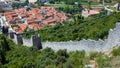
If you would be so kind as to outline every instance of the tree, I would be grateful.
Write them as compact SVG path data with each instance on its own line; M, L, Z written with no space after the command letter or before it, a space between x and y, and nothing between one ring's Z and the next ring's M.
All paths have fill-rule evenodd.
M61 50L57 51L57 53L56 54L60 56L65 56L65 58L68 58L69 56L66 49L65 50Z
M26 5L30 4L29 3L29 1L27 0L23 3Z
M99 55L98 54L97 52L90 52L89 55L91 60L95 60L93 59L95 58Z
M37 0L36 4L37 4L38 7L43 6L45 4L40 1L42 0Z
M0 12L4 12L6 11L0 8Z
M2 28L2 32L5 34L9 33L8 32L8 27L3 26Z
M91 8L91 5L92 1L88 0L88 12Z
M4 35L0 35L0 64L5 64L6 63L6 59L5 55L6 51L9 51L10 49L9 44L8 46L8 42L5 36Z
M118 47L118 48L113 50L112 53L113 56L120 56L120 47Z
M98 64L98 67L101 68L108 68L106 67L110 68L109 67L111 68L110 62L110 58L106 56L102 55L101 55L99 56L98 56L96 60Z
M105 0L106 3L111 3L113 1L111 0Z

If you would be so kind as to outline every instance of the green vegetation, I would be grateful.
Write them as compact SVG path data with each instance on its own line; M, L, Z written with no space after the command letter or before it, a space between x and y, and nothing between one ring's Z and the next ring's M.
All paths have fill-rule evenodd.
M48 26L39 31L35 32L38 33L39 33L41 37L41 40L44 41L69 41L69 40L78 41L82 39L93 39L98 40L99 38L104 39L106 39L108 35L108 33L110 29L115 27L116 22L120 22L120 13L114 13L108 16L106 15L106 11L102 11L101 14L98 15L93 18L93 17L88 18L84 18L79 15L75 16L73 16L73 19L76 21L72 22L68 21L64 22L63 21L64 25L62 24L63 25L59 24L55 24L57 25L54 27L50 27ZM25 35L23 36L28 38L34 33L29 33L29 32L27 34L23 34Z
M45 5L44 4L44 3L41 2L41 0L38 0L34 3L37 5L31 4L30 4L28 0L24 1L26 2L14 2L13 1L12 6L15 10L15 8L21 8L26 6L30 6L30 8L36 8L37 7L38 8Z
M6 11L0 8L0 12L4 12Z
M81 12L82 8L82 6L84 6L88 8L90 7L90 6L94 5L98 5L99 3L100 2L92 1L88 2L87 0L68 0L70 1L66 0L49 0L50 4L46 6L52 6L57 8L61 10L62 8L62 11L69 13L71 12L75 12L76 13L75 9L76 10L79 10L77 12L80 12ZM89 7L88 7L88 6L89 6ZM74 10L73 10L73 9L74 9Z
M10 50L10 48L8 44L8 42L4 36L2 35L0 35L0 66L1 68L3 63L4 64L7 62L5 58L5 55L6 51Z
M103 0L49 0L49 3L51 3L47 6L52 6L58 8L62 8L70 6L76 6L74 5L80 4L85 7L89 9L92 8L103 8L102 3L103 5ZM119 2L120 2L119 0L104 0L105 5L113 6L114 5Z
M20 68L85 68L85 65L87 65L91 64L90 60L95 61L95 62L98 66L100 68L107 67L105 68L110 67L117 67L115 66L114 66L114 62L118 67L120 64L120 63L117 62L115 63L115 60L118 59L117 61L120 61L119 57L117 56L120 56L119 51L120 51L120 47L114 50L113 49L112 55L114 56L110 57L109 57L103 54L104 53L92 52L88 55L85 54L85 51L81 51L69 52L68 54L67 50L60 50L56 52L55 53L52 49L48 48L40 50L39 50L35 47L26 47L21 45L17 45L13 43L13 42L3 35L0 35L0 68L17 68L15 67Z
M39 50L35 47L28 47L20 45L17 45L10 40L6 37L4 35L0 35L0 68L85 68L85 65L87 65L91 64L91 60L95 61L99 68L111 68L115 67L118 68L120 64L120 47L117 48L112 51L112 56L110 57L107 56L102 53L96 52L90 52L89 55L86 55L85 51L79 51L71 52L67 52L67 50L60 50L55 52L50 48ZM64 24L58 23L56 23L56 26L52 27L51 26L47 26L41 30L39 31L33 32L33 30L30 30L30 31L23 34L23 37L28 38L32 35L36 33L39 33L42 41L70 41L68 40L78 41L82 39L93 39L98 40L99 38L104 39L106 39L108 34L109 29L115 27L116 22L120 22L120 13L112 13L112 14L108 16L106 15L106 11L103 10L101 13L96 16L92 17L84 18L79 14L81 12L81 8L77 8L82 6L80 5L83 4L89 6L88 8L91 8L91 4L95 4L95 2L91 2L90 4L85 0L77 1L79 0L50 0L50 3L57 4L63 3L65 5L69 5L67 6L59 6L58 8L63 11L67 13L73 14L77 14L75 15L70 15L73 20L74 21L66 21L62 23ZM15 9L16 7L18 8L27 4L27 0L26 1L25 3L13 3L12 7L13 6ZM37 2L38 7L39 6L44 5L41 3ZM108 3L112 1L109 0L104 0ZM78 2L78 4L79 5L74 5L74 2ZM3 32L6 33L6 31L7 30L3 29ZM97 0L96 3L98 4ZM28 10L30 10L29 7Z
M78 1L79 0L69 0L71 1L63 0L51 0L48 2L55 2L55 5L54 3L51 5L55 6L59 6L57 7L61 12L61 10L67 13L69 13L70 18L74 19L73 20L73 22L67 21L64 22L64 26L63 23L61 27L61 24L55 24L58 26L52 27L47 26L47 27L39 31L36 32L39 33L42 39L42 41L47 41L45 40L52 41L70 41L68 40L78 41L82 39L89 39L87 38L98 40L99 38L104 39L106 39L108 34L109 29L114 27L116 22L119 22L120 21L119 17L120 19L120 13L114 13L109 16L106 15L106 11L102 11L101 14L97 15L98 16L88 18L84 18L79 14L81 14L82 6L81 8L82 3L86 3L88 4L88 8L90 9L92 4L95 2L97 3L97 1L92 1L88 2L87 0L80 0L79 3ZM33 34L34 34L33 32L29 31L29 32L24 34L23 37L28 38ZM36 4L37 3L40 7L41 3L40 1L39 3L39 0L37 0ZM77 5L76 3L75 5L74 2L78 2ZM62 4L62 6L59 5ZM48 6L50 6L49 4Z
M35 7L39 7L44 6L44 3L41 2L41 0L37 0L36 3L37 6Z
M13 8L20 8L26 6L28 4L26 2L22 3L18 2L13 2L12 5Z
M113 56L119 56L120 54L120 47L118 48L113 50L112 53Z
M81 2L87 3L89 1L93 2L94 4L97 3L95 4L100 3L104 2L103 1L103 0L49 0L50 3L63 3L63 2L67 4L74 4L75 2L79 2L83 3ZM104 0L105 3L106 3L119 2L119 0Z
M78 51L69 53L65 50L60 50L56 52L55 53L52 49L48 48L47 48L43 50L38 50L37 48L33 47L28 48L28 47L23 46L19 45L15 45L11 40L6 39L6 37L2 35L2 37L0 34L0 41L1 39L0 44L0 67L13 68L17 68L15 67L20 68L46 68L44 67L51 68L60 68L62 67L67 68L71 67L72 68L76 67L77 68L77 67L80 68L84 68L84 64L82 63L86 63L89 61L84 58L86 58L85 53L84 51Z
M77 6L71 6L59 7L58 9L61 11L72 14L80 14L82 11L82 6L80 4Z

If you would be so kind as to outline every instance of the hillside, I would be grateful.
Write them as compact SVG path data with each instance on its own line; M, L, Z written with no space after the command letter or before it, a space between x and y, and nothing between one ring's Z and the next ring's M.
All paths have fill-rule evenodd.
M92 52L91 51L89 55L86 55L84 51L77 51L68 53L67 50L60 50L56 52L55 53L52 49L48 48L41 50L36 49L38 48L32 47L27 47L19 45L14 44L13 42L3 35L0 35L0 68L17 68L15 67L20 68L55 68L53 67L58 68L85 68L86 65L92 64L93 66L96 65L100 68L107 67L119 67L120 64L119 63L120 58L119 60L120 52L119 54L120 48L120 47L112 51L112 56L110 57L107 56L102 53ZM91 63L91 61L93 61L96 63Z
M118 45L120 42L120 32L118 32L120 27L118 26L113 30L109 30L113 28L114 28L116 23L120 21L120 12L111 12L109 15L106 10L101 10L100 14L91 16L84 18L81 13L83 8L91 9L92 7L96 8L97 6L98 10L101 6L103 8L102 4L102 0L99 0L100 2L97 0L48 0L48 5L41 2L40 1L42 0L37 0L37 2L33 3L35 5L31 6L29 5L28 0L24 1L26 2L13 2L12 6L15 10L15 14L14 12L13 12L9 14L8 12L8 17L4 16L4 19L1 17L5 14L3 14L3 12L7 12L0 9L0 19L0 68L120 68L120 46ZM16 26L16 20L22 20L26 23L31 24L27 22L30 20L30 19L39 26L39 25L43 24L44 28L39 28L41 30L32 29L31 25L30 27L22 25L23 29L18 30L22 27L19 27L20 23L23 24L23 22L18 23L18 25L16 31L20 31L20 35L16 33L10 33L11 35L11 40L9 37L7 33L10 32L15 32L9 29L8 28L12 25L11 24L7 25L7 27L5 23L9 23L12 21ZM105 5L112 5L116 4L118 0L103 0L105 1ZM54 18L52 21L54 21L54 23L53 27L48 24L44 24L48 22L49 21L42 22L43 20L50 20L50 24L51 23L51 18ZM66 16L66 19L65 19L61 21L63 22L55 21L55 17L59 16L58 20L64 18L61 17ZM59 13L55 13L55 11L48 12L48 10L54 10L54 8L50 8L50 6L55 7L57 11L61 12ZM21 13L16 13L17 12L17 8L22 8L22 7L26 9L27 10L22 9L25 11L20 10ZM28 17L26 21L24 21L24 19L19 19L20 17L20 14L24 14L22 18ZM44 48L40 49L39 49L35 46L41 46L41 41ZM28 42L25 44L29 46L29 42L32 46L30 47L25 46L24 42ZM43 6L44 5L41 10L45 9L47 12L39 10L41 6ZM45 17L45 19L40 19L42 13ZM55 46L58 46L58 48L63 48L63 50L59 49L60 50L54 50L57 49ZM52 14L50 18L50 19L48 19L49 15L52 12ZM34 34L39 34L39 35L32 37L32 35L36 35ZM68 51L72 48L75 49L72 51ZM38 39L38 38L40 34L41 39L42 40ZM30 8L34 8L33 12L29 12L33 9ZM33 25L33 27L38 28L36 25ZM88 41L87 40L79 41L83 39L88 39ZM53 43L49 49L50 43ZM22 38L19 36L24 36L24 39ZM6 26L6 28L5 29L2 25ZM26 38L30 38L31 36L31 39L25 39ZM110 33L108 38L108 32ZM13 34L15 34L13 40ZM18 40L19 42L20 40L21 44L19 44ZM62 16L60 13L63 13L63 14ZM7 18L5 21L3 20L6 18ZM48 16L45 14L48 13ZM39 21L38 23L35 21ZM100 46L105 46L105 49L104 47ZM64 46L61 45L64 44ZM5 4L7 3L6 1ZM47 8L45 7L48 6ZM49 8L51 9L46 9ZM7 20L10 19L9 21ZM22 33L21 30L23 31ZM103 40L98 40L101 39ZM68 43L71 42L73 43ZM87 41L88 43L86 44ZM63 47L66 46L68 47ZM87 50L89 51L84 51Z
M99 38L104 39L106 39L108 34L108 32L110 29L115 27L115 23L118 22L120 22L120 13L113 13L110 15L105 15L105 12L102 12L102 13L95 17L85 18L84 18L80 16L75 16L74 19L75 17L75 22L71 22L69 21L64 22L64 25L58 24L54 27L47 26L47 27L41 30L36 32L37 33L39 33L41 37L41 40L44 41L69 41L69 40L78 41L82 39L93 39L98 40ZM24 34L24 37L28 38L29 37L33 34L35 33L31 31L27 32L29 33Z
M0 67L3 68L5 67L10 68L29 68L27 67L32 68L46 68L44 67L50 68L54 68L52 67L59 68L63 67L67 68L71 67L71 68L75 67L79 67L83 68L84 66L83 62L84 63L87 63L87 60L85 59L82 58L88 58L86 57L85 56L85 52L83 51L78 51L69 53L68 54L66 50L60 50L56 52L55 53L52 49L48 48L47 48L43 50L38 50L38 49L34 47L29 47L31 48L23 46L14 44L11 40L7 39L7 37L6 37L2 35L2 37L0 34L0 54L1 52L0 56L1 60L0 58ZM7 45L6 46L6 47L3 46ZM73 64L74 63L76 64Z

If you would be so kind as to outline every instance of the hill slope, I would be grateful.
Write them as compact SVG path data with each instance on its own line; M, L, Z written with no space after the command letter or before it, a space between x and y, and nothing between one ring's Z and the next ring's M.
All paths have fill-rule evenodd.
M75 17L76 18L77 18L75 22L70 22L68 21L64 22L64 26L60 24L58 24L54 27L50 27L48 26L45 28L41 30L36 32L37 33L39 33L41 37L42 41L48 41L46 40L51 41L70 41L68 40L78 41L82 39L93 39L98 40L99 38L103 39L107 38L108 32L111 28L114 28L116 22L120 22L120 13L114 13L108 16L106 14L105 16L103 15L99 15L93 18L91 18L83 19L83 18L79 16ZM28 33L23 36L25 37L29 37L34 33L32 32L28 32Z

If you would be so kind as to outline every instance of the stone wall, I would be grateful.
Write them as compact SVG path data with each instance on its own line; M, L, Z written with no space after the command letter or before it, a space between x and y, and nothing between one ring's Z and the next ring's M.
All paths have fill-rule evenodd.
M36 35L37 36L33 36L29 39L22 38L23 42L23 45L28 46L32 46L34 45L41 49L41 48L45 49L43 48L49 47L56 51L60 49L67 49L69 51L84 50L87 52L93 51L104 52L114 47L119 46L120 46L120 23L117 23L115 28L114 29L110 29L108 37L106 40L101 40L101 39L97 41L95 40L88 39L86 40L84 39L80 41L74 41L60 42L47 42L49 41L45 42L44 41L41 45L40 37ZM18 44L17 39L17 35L14 34L14 38L13 41ZM35 38L38 37L40 38Z
M94 51L102 51L100 50L104 47L103 46L104 41L100 40L98 41L92 40L88 39L90 40L84 40L73 42L74 41L62 42L46 42L42 44L43 46L43 48L49 47L53 49L53 50L66 49L69 51L83 50L87 51L85 52Z
M120 23L117 23L115 28L114 29L110 29L108 37L108 39L107 39L103 41L104 40L97 40L99 41L91 40L92 39L84 40L86 39L79 41L75 41L61 42L45 42L42 44L43 48L49 47L56 51L56 50L63 49L67 49L69 51L84 50L87 52L94 51L96 51L101 52L99 51L103 52L104 50L104 52L114 47L119 46L120 46Z
M33 45L32 38L28 39L23 38L23 45L29 46L27 47L33 46L32 43Z
M28 39L22 37L22 35L19 35L12 32L9 33L9 38L13 40L16 44L21 44L25 46L32 47L30 46L35 46L39 49L42 49L42 44L41 43L40 36L39 35L35 35Z

